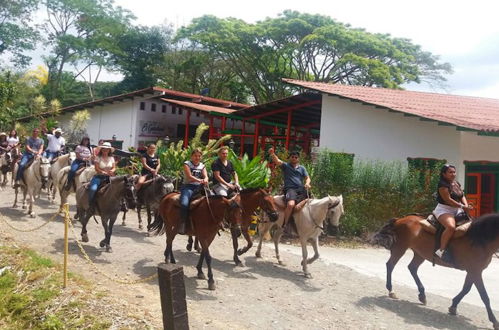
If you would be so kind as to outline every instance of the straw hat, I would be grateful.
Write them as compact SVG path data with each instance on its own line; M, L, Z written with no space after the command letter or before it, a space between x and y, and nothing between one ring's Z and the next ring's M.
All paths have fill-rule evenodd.
M58 132L62 134L63 134L63 132L61 128L57 128L54 130L54 134Z
M4 132L0 132L0 136L6 136L8 135Z
M105 142L101 145L96 147L97 152L100 152L102 148L103 149L108 149L111 151L109 152L114 152L115 148L113 147L112 146L110 142Z

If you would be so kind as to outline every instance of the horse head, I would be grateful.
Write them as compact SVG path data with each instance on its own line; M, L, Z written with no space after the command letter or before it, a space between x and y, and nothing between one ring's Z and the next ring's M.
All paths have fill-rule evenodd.
M74 152L69 152L68 161L67 165L70 166L76 158L76 153Z
M174 190L174 186L172 182L168 179L161 175L159 175L155 177L154 182L154 193L162 197L171 192Z
M46 188L45 187L48 182L50 174L50 169L51 165L49 159L45 157L43 157L38 160L39 162L39 173L42 185L42 188Z
M128 207L133 209L136 207L137 203L137 196L136 192L135 185L136 182L138 177L135 175L133 176L123 176L124 188L124 196Z
M328 211L328 217L331 225L336 228L339 227L339 224L341 216L344 215L343 199L343 195L337 196L330 196L328 195L329 200Z
M267 214L271 222L274 222L278 220L279 213L278 212L273 196L270 195L266 190L262 189L260 189L261 196L262 196L260 204L260 208Z

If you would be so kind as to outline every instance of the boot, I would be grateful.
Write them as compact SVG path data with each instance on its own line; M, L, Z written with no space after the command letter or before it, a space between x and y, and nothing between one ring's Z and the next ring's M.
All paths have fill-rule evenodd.
M87 211L89 215L94 215L95 213L96 208L96 204L95 200L93 200L89 202L89 207Z
M187 232L187 222L188 220L186 216L181 216L180 219L180 221L178 229L178 234L185 235Z

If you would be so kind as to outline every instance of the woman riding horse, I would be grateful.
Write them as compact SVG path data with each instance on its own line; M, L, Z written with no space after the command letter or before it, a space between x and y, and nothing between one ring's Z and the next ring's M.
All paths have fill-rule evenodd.
M19 151L19 144L20 146L18 135L17 137L17 132L14 128L10 133L7 139L8 144L8 148L11 153L11 160L12 158L11 167L11 172L14 173L14 168L18 160L20 152Z
M432 213L445 228L441 238L440 248L434 254L444 261L449 261L452 259L447 247L450 239L454 234L456 223L455 217L459 214L472 209L472 206L468 205L468 203L461 188L461 185L456 180L456 169L454 165L446 164L440 169L440 180L438 184L437 195L438 204Z
M189 223L188 219L189 215L189 207L190 201L193 195L200 190L201 187L208 184L208 177L205 165L201 162L202 154L201 149L194 149L191 153L191 161L185 161L183 165L184 177L184 182L180 190L181 191L180 200L181 207L180 214L180 219L179 234L185 234L188 228L187 227Z
M76 159L72 163L67 177L67 181L65 189L69 191L74 184L74 178L77 171L80 167L88 162L92 160L92 152L90 144L90 138L85 136L82 139L79 145L75 148Z
M143 184L147 179L151 179L158 175L160 167L160 162L158 157L156 153L156 144L149 144L146 152L141 158L142 167L141 174L136 186L136 190L139 190Z
M100 146L96 147L97 151L97 157L94 163L97 174L91 179L89 187L89 214L93 214L95 211L95 196L100 185L104 182L109 180L109 178L115 175L116 166L115 161L112 155L114 149L109 142L105 142Z

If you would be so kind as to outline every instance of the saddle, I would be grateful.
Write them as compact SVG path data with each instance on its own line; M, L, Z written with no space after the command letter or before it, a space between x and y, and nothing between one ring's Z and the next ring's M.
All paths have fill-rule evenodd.
M432 213L428 217L420 221L421 226L425 231L429 233L437 236L441 236L441 234L445 228L445 227L440 224L437 219ZM455 217L456 223L456 229L451 239L455 239L458 238L463 237L469 228L471 224L471 220L466 213L460 213Z
M201 202L205 199L205 195L200 192L196 192L191 198L189 206L189 210L193 210L199 206ZM179 208L181 207L180 202L180 194L177 194L174 198L176 204L175 205Z

